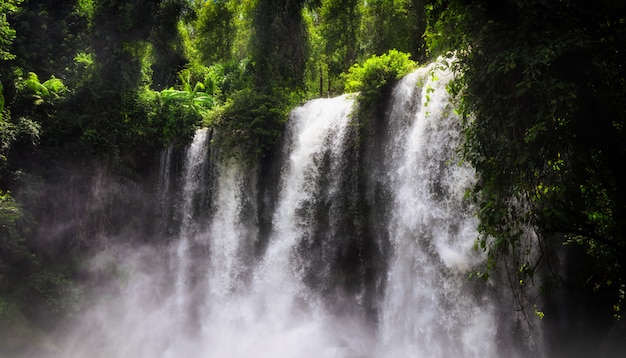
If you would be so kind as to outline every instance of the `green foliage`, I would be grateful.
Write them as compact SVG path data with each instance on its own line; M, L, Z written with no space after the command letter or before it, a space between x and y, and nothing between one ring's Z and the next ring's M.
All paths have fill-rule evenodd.
M74 58L75 62L79 64L85 68L88 68L92 66L94 62L93 56L90 54L83 52L79 52Z
M293 102L287 93L283 92L267 93L258 92L251 89L245 89L236 93L220 108L214 112L212 121L218 133L218 145L226 156L238 158L252 162L264 156L268 150L280 137Z
M396 50L392 50L387 53L379 56L374 55L365 61L363 65L356 64L351 67L346 75L346 91L351 92L377 90L391 84L395 81L401 78L416 68L417 64L411 60L409 54L400 52Z
M94 0L78 0L76 3L76 12L81 15L85 17L90 19L93 18L95 8Z
M250 58L246 58L239 61L229 61L212 66L209 69L210 76L211 80L205 79L205 83L209 83L217 84L216 88L213 93L214 95L219 97L220 101L223 102L237 92L243 89L253 87L253 71L254 69Z
M366 53L377 54L382 54L391 49L396 49L403 52L410 53L417 57L421 55L423 43L422 34L424 31L424 13L423 4L415 0L375 0L365 2L362 8L361 36L364 48Z
M245 59L240 61L227 61L209 66L193 64L182 70L179 75L179 86L186 91L192 91L191 83L202 83L204 87L203 92L214 98L217 103L222 103L234 93L245 88L252 86L252 73L249 59Z
M0 191L0 223L2 238L0 241L0 245L2 245L2 252L8 251L15 252L23 250L23 246L24 242L22 238L19 238L17 232L18 221L21 217L23 215L19 206L8 192ZM23 254L16 256L24 256Z
M19 306L14 297L15 279L20 276L19 269L22 263L30 264L31 260L30 254L25 245L25 239L18 233L18 222L22 215L21 209L9 193L0 190L0 294L0 321L6 321L15 315L19 310Z
M343 84L339 75L348 70L350 66L357 62L363 53L359 45L359 31L362 15L362 2L357 0L326 0L321 2L321 6L318 12L319 22L316 26L319 30L318 45L319 49L321 66L327 68L327 92L334 94L343 91ZM324 80L323 69L319 74L321 91L323 94Z
M24 145L32 147L38 144L41 132L41 127L38 123L26 117L13 117L8 109L4 108L0 113L0 190L5 185L11 181L12 173L6 171L9 153L12 147L16 143L23 143Z
M198 4L199 8L196 10L197 18L192 25L194 30L191 47L194 57L197 57L198 62L207 65L227 61L231 59L236 34L235 21L235 3L231 1L203 1Z
M305 1L301 0L292 1L288 0L257 0L254 10L251 56L254 63L254 85L257 89L267 93L273 92L275 88L296 90L305 88L305 71L309 56L308 35L306 31L306 24L302 15Z
M154 13L156 17L152 26L151 32L147 39L151 46L152 55L149 61L152 74L152 87L158 89L163 89L173 85L176 81L178 72L186 65L188 61L184 54L184 44L179 32L179 20L191 11L190 2L186 0L168 0L158 2L158 6Z
M47 78L54 74L65 81L72 71L71 60L79 49L84 51L87 44L85 43L86 35L85 30L88 25L88 20L83 13L77 12L77 4L73 1L52 0L44 2L26 1L20 6L20 10L11 16L12 23L17 33L11 49L16 56L11 62L11 66L17 66L36 73L42 77Z
M379 56L374 55L365 61L362 65L354 64L344 76L345 84L345 90L348 92L359 92L357 99L360 107L366 110L370 110L382 100L395 82L409 73L417 67L417 63L411 60L409 54L400 52L396 50L392 50L387 53Z
M10 52L10 47L16 36L16 31L10 25L7 20L7 15L11 14L17 11L20 4L23 0L0 0L0 61L4 61L14 59L15 55Z
M202 82L196 82L192 89L190 82L185 82L184 90L177 90L173 88L168 89L158 92L159 108L157 115L160 121L162 121L160 137L164 145L184 140L191 137L195 128L208 118L209 112L216 103L214 97L202 91L205 88Z
M310 57L307 69L309 90L320 95L335 95L343 92L344 86L341 74L347 71L355 63L362 62L373 55L381 55L393 49L410 54L413 59L424 59L423 33L425 29L425 15L423 5L415 0L377 0L373 1L351 0L322 0L307 3L305 16L309 37Z
M626 249L626 178L621 167L626 160L626 134L623 129L626 118L625 56L622 50L626 44L626 5L612 1L602 1L592 4L573 1L548 2L542 1L452 1L430 1L428 41L433 53L454 50L451 66L458 76L451 86L459 101L459 109L464 118L465 133L463 155L476 169L480 178L472 197L478 203L481 237L476 245L487 251L489 259L487 269L513 263L509 270L519 278L515 282L532 282L533 274L553 256L551 251L562 238L582 243L598 265L596 269L601 275L590 274L589 281L605 276L615 279L598 281L619 286L624 277ZM538 231L540 239L528 241L523 232L532 227Z
M30 71L27 78L16 84L17 91L23 91L25 95L32 97L34 105L39 105L47 101L51 102L60 100L63 96L67 94L67 89L61 80L51 76L51 78L42 83L39 80L38 75Z
M204 111L210 109L214 104L214 99L203 92L198 90L204 88L202 84L198 82L193 91L182 91L171 88L160 92L162 103L168 106L179 106L183 108L198 112Z
M200 112L209 110L215 103L214 99L204 91L205 87L202 82L196 82L192 89L190 84L186 83L183 90L178 90L171 88L160 92L163 105L173 105L182 107L193 111Z

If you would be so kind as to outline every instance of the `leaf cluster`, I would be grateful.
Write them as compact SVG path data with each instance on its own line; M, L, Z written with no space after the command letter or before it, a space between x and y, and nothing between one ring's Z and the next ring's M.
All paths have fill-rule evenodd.
M550 252L562 238L574 238L596 249L587 251L606 275L624 277L626 249L626 181L618 165L626 160L626 134L623 129L626 118L624 55L626 25L625 6L612 1L602 1L593 5L572 1L549 2L541 1L452 1L431 1L428 40L432 51L455 50L450 55L457 78L450 88L457 96L459 108L464 120L463 156L476 168L479 178L473 197L480 208L479 214L481 238L478 243L489 255L488 268L500 266L512 258L515 262L512 271L520 278L514 282L528 282L541 267L549 266ZM525 241L525 231L534 227L540 235L537 241Z
M412 71L417 67L417 63L410 59L410 54L397 51L398 50L392 50L380 56L375 55L370 57L362 64L354 64L343 76L345 83L345 90L348 92L358 92L357 101L360 108L365 112L372 111L377 104L382 100L394 84L400 79Z
M192 89L189 84L185 86L183 90L171 88L157 92L158 110L155 114L155 119L161 122L161 132L159 136L164 146L184 140L192 135L194 129L201 125L208 116L209 111L215 106L216 102L214 97L203 91L205 87L202 82L197 82Z
M16 12L20 4L24 0L2 0L0 3L0 61L7 61L15 58L15 55L10 52L10 47L16 36L16 32L14 28L12 28L7 20L7 15Z
M289 92L277 91L270 93L266 93L249 89L244 89L233 94L224 105L214 112L212 122L217 131L218 145L223 155L242 159L246 161L253 162L263 157L269 148L274 145L281 136L284 126L288 119L288 114L294 102Z

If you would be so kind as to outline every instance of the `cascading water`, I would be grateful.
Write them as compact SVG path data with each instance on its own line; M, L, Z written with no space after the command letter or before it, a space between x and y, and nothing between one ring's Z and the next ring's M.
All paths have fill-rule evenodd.
M193 220L199 198L202 192L202 188L206 181L206 168L207 150L206 145L207 129L201 129L196 132L193 141L187 151L183 181L182 198L179 211L181 224L179 238L175 244L175 254L172 260L172 266L176 275L175 281L175 291L177 315L184 317L189 301L190 282L194 280L188 276L192 271L192 252L196 247L196 243L200 238L198 231L198 224Z
M463 199L465 190L469 188L474 178L474 171L467 165L457 165L456 150L459 134L458 119L453 113L444 87L451 75L438 71L433 73L438 79L429 78L432 65L407 77L397 86L390 118L391 138L398 138L387 145L387 169L393 197L392 216L389 226L393 247L387 287L381 311L381 338L384 357L497 357L496 332L498 324L493 305L484 295L476 295L471 292L471 283L466 280L468 271L482 259L472 250L477 224L472 212ZM425 82L422 88L415 88L416 77ZM413 91L421 91L415 104ZM415 111L405 111L412 106L416 107Z
M485 259L472 249L477 225L472 209L463 196L474 180L473 168L459 164L455 154L460 132L444 87L450 76L432 65L407 76L396 87L378 139L365 138L350 116L354 101L348 96L310 101L292 112L277 164L279 174L271 187L259 179L263 168L223 160L209 152L208 130L199 130L187 151L178 190L170 180L171 150L161 159L160 201L169 206L160 213L174 217L157 243L140 247L112 247L92 261L93 272L114 272L115 280L98 293L98 298L77 320L59 352L62 357L346 357L491 357L540 354L524 342L530 338L517 330L520 323L499 292L495 282L486 283L467 280L470 270ZM166 198L178 191L177 200ZM260 205L263 199L272 205Z

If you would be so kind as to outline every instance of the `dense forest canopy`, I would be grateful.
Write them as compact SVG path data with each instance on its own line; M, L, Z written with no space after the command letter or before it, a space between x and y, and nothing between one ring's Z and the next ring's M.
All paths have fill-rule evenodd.
M620 1L560 1L354 0L289 1L285 0L130 0L84 0L68 1L0 0L0 272L0 318L4 323L22 316L35 317L35 305L46 306L59 317L69 313L75 301L73 259L60 262L31 240L35 222L14 193L26 190L24 176L52 177L60 175L57 165L65 160L88 163L96 161L132 181L154 162L154 153L170 145L186 145L197 127L210 126L220 132L224 153L250 161L260 160L280 136L290 108L309 98L337 95L347 90L361 90L360 103L370 107L359 115L373 114L392 83L416 65L443 55L458 77L451 86L464 121L463 155L476 169L480 180L471 196L479 206L480 232L476 247L488 251L489 261L480 274L487 278L489 270L505 264L522 287L545 267L550 267L564 245L580 247L595 265L578 276L581 289L606 294L609 309L619 319L626 275L626 180L622 166L626 161L626 84L623 73L626 62L626 6ZM530 226L538 231L539 242L526 240L524 233ZM85 247L68 246L76 259ZM542 251L538 259L530 253Z

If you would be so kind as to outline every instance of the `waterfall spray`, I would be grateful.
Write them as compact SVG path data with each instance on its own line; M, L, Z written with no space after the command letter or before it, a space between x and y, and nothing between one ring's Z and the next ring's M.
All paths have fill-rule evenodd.
M520 356L528 353L525 342L515 338L519 321L510 311L495 282L469 281L470 270L483 262L484 257L472 249L477 230L474 207L465 200L465 192L475 182L474 170L456 156L461 131L445 88L451 76L435 64L410 74L395 87L379 137L363 151L358 130L350 114L355 104L351 96L313 100L292 111L281 148L280 176L271 188L259 184L259 167L207 155L207 129L199 130L187 151L179 191L172 189L167 168L162 168L160 195L178 196L177 200L160 200L164 203L177 202L178 230L167 250L157 244L102 253L95 262L115 263L121 273L110 284L116 288L108 298L97 300L80 316L61 349L64 357L298 357L309 358L479 357ZM270 198L274 212L262 213L258 197ZM269 220L266 242L260 244L260 219ZM372 152L383 161L370 168ZM165 158L161 167L171 165Z

